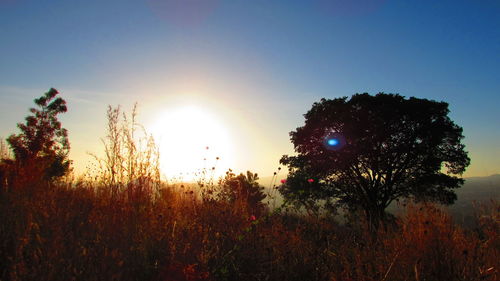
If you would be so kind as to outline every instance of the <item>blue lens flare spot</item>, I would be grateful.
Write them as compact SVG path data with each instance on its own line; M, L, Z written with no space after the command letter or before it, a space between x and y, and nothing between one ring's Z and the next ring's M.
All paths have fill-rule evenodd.
M329 139L328 141L328 145L333 146L335 146L339 144L339 140L334 138L335 139Z
M330 133L324 137L323 141L323 145L327 150L334 151L339 151L343 149L343 148L346 144L346 140L344 136L340 133L336 132L332 132Z

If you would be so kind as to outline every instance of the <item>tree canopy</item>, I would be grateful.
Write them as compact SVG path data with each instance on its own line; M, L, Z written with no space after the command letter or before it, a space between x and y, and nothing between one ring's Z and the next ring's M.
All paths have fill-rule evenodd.
M289 177L280 191L286 198L300 204L313 205L322 199L328 208L344 207L363 210L371 225L377 227L380 221L385 219L385 210L392 201L404 198L435 201L447 204L453 203L456 197L453 190L463 185L463 180L457 176L464 172L470 161L462 143L462 128L454 123L448 116L448 103L412 97L406 98L397 94L380 93L374 96L365 93L354 95L350 98L323 99L313 104L312 108L305 114L305 125L289 133L297 155L293 156L284 155L280 162L289 167Z
M32 170L26 173L32 173L36 170L40 170L44 179L49 180L62 176L68 172L70 167L70 161L68 157L70 146L66 129L62 128L61 124L57 117L59 113L63 113L67 111L66 101L60 97L56 97L59 93L56 89L52 88L42 96L34 100L35 105L39 108L31 108L29 112L33 113L25 118L26 122L17 125L21 132L8 137L7 141L12 150L14 158L13 163L19 167L24 169L28 168Z

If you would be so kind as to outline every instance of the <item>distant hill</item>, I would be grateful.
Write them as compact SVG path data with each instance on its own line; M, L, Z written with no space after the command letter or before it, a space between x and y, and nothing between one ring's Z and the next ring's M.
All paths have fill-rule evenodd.
M492 200L500 201L500 173L485 177L475 177L465 178L465 182L463 186L456 190L457 200L454 204L447 207L456 222L471 226L472 219L474 216L475 205L487 204ZM264 177L259 180L260 184L264 186L268 191L274 184L279 185L281 179L286 178L286 175L278 175L277 179L273 181L273 177ZM394 204L388 208L388 211L394 213L398 213L403 210ZM281 198L277 198L277 203L281 202Z
M458 197L456 203L453 205L467 205L473 201L487 201L491 199L500 199L500 174L490 175L492 176L482 177L475 177L465 178L465 182L463 186L455 191ZM286 178L286 175L278 175L277 179L273 180L273 176L263 177L258 180L260 184L267 188L271 188L273 184L280 185L280 180Z
M461 188L456 190L457 200L454 204L448 207L448 209L453 216L456 222L471 226L474 217L475 205L478 206L490 203L493 200L500 201L500 174L496 174L488 177L476 177L466 178L464 184Z
M475 200L480 201L492 199L500 199L500 174L490 176L486 177L475 177L465 178L465 184L461 188L456 191L458 199L456 204L460 202L461 203L467 202Z

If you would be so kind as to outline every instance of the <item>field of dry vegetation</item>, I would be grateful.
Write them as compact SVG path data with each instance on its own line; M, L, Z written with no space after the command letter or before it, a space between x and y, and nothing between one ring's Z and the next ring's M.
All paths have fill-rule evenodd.
M179 185L166 185L150 182L137 182L113 188L89 182L79 182L78 186L59 183L31 183L23 186L15 184L0 191L0 280L237 280L497 280L499 264L498 202L478 212L476 229L464 229L453 223L449 215L439 207L431 205L414 205L387 230L380 230L376 238L365 230L364 223L359 220L340 225L327 216L299 215L285 208L270 212L267 207L248 200L250 196L242 190L230 196L215 196L231 185L228 180L205 186L207 192L193 191ZM244 175L240 180L240 184L247 179Z
M105 158L96 158L96 165L88 176L77 180L63 177L57 180L43 180L36 165L4 166L0 184L0 280L147 280L170 281L221 280L413 280L497 280L500 266L499 203L494 201L477 209L475 226L466 229L454 223L444 209L433 204L409 205L405 213L375 233L368 231L362 215L351 213L343 223L338 223L328 214L298 212L288 205L271 208L276 202L265 203L264 188L257 183L257 175L249 173L237 175L230 171L218 181L203 173L195 186L160 181L155 145L146 138L138 142L134 117L121 119L119 109L110 108L108 112L108 134L104 140Z

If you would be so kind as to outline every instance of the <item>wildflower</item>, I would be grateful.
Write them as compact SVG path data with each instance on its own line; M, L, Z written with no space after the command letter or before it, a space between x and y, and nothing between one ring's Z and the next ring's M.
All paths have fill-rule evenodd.
M314 179L309 179L307 180L309 183L313 183L314 181Z
M286 182L286 179L282 179L279 181L283 184L287 183Z
M256 220L256 219L255 215L251 215L249 219L250 222L252 222Z

